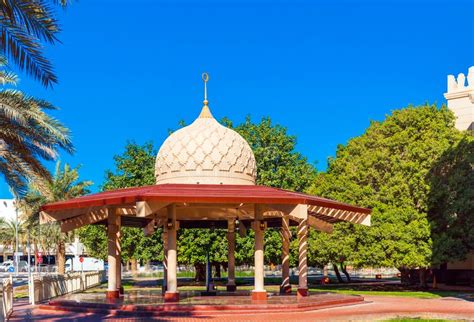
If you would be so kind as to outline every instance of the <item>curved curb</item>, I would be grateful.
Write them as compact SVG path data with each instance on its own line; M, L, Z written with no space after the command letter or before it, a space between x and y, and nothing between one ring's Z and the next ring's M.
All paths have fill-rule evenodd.
M180 316L199 315L251 313L278 313L301 312L364 303L364 298L360 296L344 296L344 298L338 298L321 300L315 298L312 302L310 297L301 302L276 304L262 303L235 305L201 304L182 304L168 303L153 305L127 305L100 303L84 302L78 302L67 300L55 300L51 301L46 305L40 305L39 309L44 310L67 311L89 313L104 314L116 316L126 316L175 315Z

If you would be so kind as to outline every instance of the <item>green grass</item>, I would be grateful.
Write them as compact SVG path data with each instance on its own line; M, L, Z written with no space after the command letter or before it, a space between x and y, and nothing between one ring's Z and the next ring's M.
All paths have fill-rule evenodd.
M28 293L26 292L15 292L14 297L15 299L24 298L28 297Z
M396 318L385 320L383 321L396 322L436 322L453 321L451 320L437 319L433 319L415 318L411 318L407 317L407 318L402 317L400 318Z
M402 290L404 289L396 290L385 290L381 289L373 290L362 290L355 287L351 287L336 285L327 285L329 286L311 287L309 291L318 292L331 292L340 294L355 295L363 295L386 296L399 296L403 297L424 298L437 298L454 296L458 296L460 293L449 291L438 291L434 290L430 291L414 290Z
M460 292L433 290L415 289L405 288L400 285L349 285L339 284L319 285L310 283L310 292L331 292L340 294L370 296L394 296L429 299L445 297L458 297L462 294L465 298L467 294ZM140 281L141 279L123 279L122 284L125 290L136 290L140 289L157 290L161 290L161 282L158 278L156 283L151 285L144 285ZM185 291L204 290L205 286L203 282L198 283L189 278L179 280L179 289ZM272 277L267 277L265 280L265 288L270 292L279 292L280 278ZM235 280L239 290L252 290L254 281L241 277ZM225 278L213 280L218 290L225 290L226 280ZM106 283L98 287L89 290L86 292L102 292L106 286ZM292 280L291 283L295 291L297 287L297 281ZM145 280L153 280L153 277L148 276Z

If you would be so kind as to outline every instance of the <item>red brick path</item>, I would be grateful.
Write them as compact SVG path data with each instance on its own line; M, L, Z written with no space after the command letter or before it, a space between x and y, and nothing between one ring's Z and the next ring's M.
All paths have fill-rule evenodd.
M363 304L295 313L267 313L261 314L237 313L233 315L219 315L192 317L194 316L176 318L158 317L153 319L147 318L119 318L109 315L43 310L32 308L24 304L16 306L11 321L99 321L103 320L126 321L203 321L207 320L236 321L312 321L316 319L335 320L361 319L368 320L400 316L423 317L474 320L474 302L453 298L429 299L419 299L400 297L378 296L364 296L367 302Z

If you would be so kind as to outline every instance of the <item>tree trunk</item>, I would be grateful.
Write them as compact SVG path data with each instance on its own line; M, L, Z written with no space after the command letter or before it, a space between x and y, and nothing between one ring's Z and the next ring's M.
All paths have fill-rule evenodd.
M205 281L206 275L206 266L203 264L199 263L195 263L194 265L196 274L195 277L195 281L200 282Z
M399 268L399 270L401 274L401 283L405 285L409 285L411 284L410 275L410 271L408 269L404 268Z
M344 281L341 276L337 266L336 264L333 264L333 268L337 278L340 283L344 283Z
M351 278L348 272L347 271L347 265L343 265L345 264L341 262L340 265L341 266L341 270L344 274L346 276L347 280L350 284L351 281Z
M133 277L136 277L138 274L137 267L137 263L138 263L136 259L135 258L131 258L130 260L131 264L131 272Z
M221 278L221 267L220 263L214 263L215 271L215 277L217 278Z
M419 271L419 286L422 288L426 288L428 287L427 282L426 275L426 268L420 268Z
M62 240L58 243L57 248L57 273L63 275L65 274L65 244L63 240Z

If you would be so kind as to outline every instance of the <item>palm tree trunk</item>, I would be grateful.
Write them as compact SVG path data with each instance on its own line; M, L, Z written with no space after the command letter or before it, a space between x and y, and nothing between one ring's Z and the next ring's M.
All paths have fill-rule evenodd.
M65 274L65 244L63 240L62 240L58 243L57 248L57 266L58 274Z

